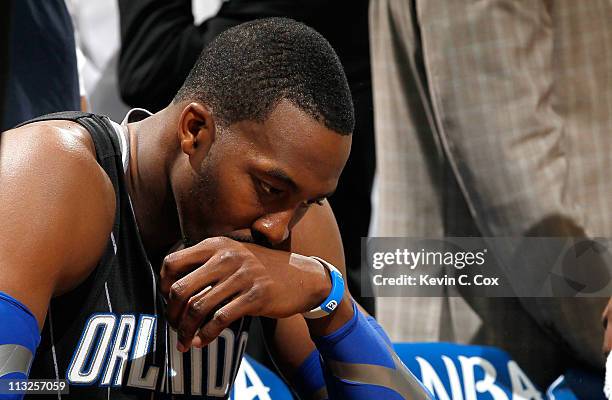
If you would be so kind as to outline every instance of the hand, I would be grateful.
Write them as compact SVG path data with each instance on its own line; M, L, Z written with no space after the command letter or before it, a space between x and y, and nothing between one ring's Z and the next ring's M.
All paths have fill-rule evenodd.
M603 350L604 354L607 356L612 349L612 297L608 303L604 311L602 316L602 320L604 327L605 331L604 335Z
M185 351L192 346L204 346L211 342L230 324L244 316L263 316L273 318L282 318L307 311L317 306L324 300L331 290L331 282L325 267L315 260L296 254L274 250L252 244L238 242L223 236L204 240L196 245L168 255L162 264L160 288L168 301L167 317L171 326L178 330L178 350Z

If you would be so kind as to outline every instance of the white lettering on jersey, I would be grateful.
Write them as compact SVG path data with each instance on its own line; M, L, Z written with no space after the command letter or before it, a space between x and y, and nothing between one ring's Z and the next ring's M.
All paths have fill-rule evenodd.
M76 351L68 369L67 380L72 384L80 384L82 385L91 384L98 380L106 356L116 323L116 316L113 314L95 314L89 319ZM102 331L101 336L94 344L94 340L101 329ZM87 360L91 360L89 363L89 368L85 370Z
M193 395L203 395L211 397L224 397L228 395L231 383L236 376L246 348L248 332L241 332L238 341L231 329L224 329L219 336L204 349L192 347L189 352L190 360L190 372L185 371L184 362L185 355L176 349L178 339L176 331L168 330L167 357L168 365L163 366L147 363L147 356L155 347L157 317L153 315L118 314L106 313L92 315L88 321L67 372L67 378L72 384L91 385L99 380L100 386L120 386L124 381L124 377L127 372L127 386L175 394L185 394L188 390ZM160 389L159 378L164 380Z
M234 343L235 336L233 331L227 328L226 327L217 338L208 345L208 368L207 391L207 396L225 396L229 391L231 368L233 359ZM219 373L219 369L217 364L218 344L220 338L224 338L224 364L222 367L222 380L220 385L216 385L217 378Z
M132 357L132 361L128 379L128 385L136 387L154 390L159 372L159 367L151 366L144 375L145 357L152 343L152 338L155 334L156 317L153 315L141 315L138 326L134 351Z
M107 365L105 373L101 385L110 385L112 380L114 386L118 386L121 384L126 363L128 359L135 331L136 319L134 315L127 314L121 316L119 324ZM117 365L119 364L118 371L115 375ZM113 382L113 376L115 377Z
M194 395L202 395L202 348L191 347L191 393Z
M169 374L171 379L172 393L175 394L184 394L184 387L183 383L184 379L183 366L183 353L179 352L177 348L178 338L177 332L173 329L169 329L170 343L169 342L170 360L170 367Z

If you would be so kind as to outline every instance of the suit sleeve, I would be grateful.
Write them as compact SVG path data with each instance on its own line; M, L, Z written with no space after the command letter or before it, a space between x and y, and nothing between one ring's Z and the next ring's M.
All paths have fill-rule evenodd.
M122 46L120 55L118 71L120 92L124 101L131 106L145 107L153 111L165 107L174 97L195 62L205 43L206 22L199 26L194 25L190 0L119 0L120 24Z

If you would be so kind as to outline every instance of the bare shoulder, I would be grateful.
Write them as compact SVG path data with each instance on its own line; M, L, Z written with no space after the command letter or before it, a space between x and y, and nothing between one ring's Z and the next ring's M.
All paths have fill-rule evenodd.
M87 131L78 124L67 121L49 121L29 125L2 133L0 139L0 217L4 227L0 232L0 291L5 291L23 301L39 317L44 317L48 298L74 288L92 272L105 248L112 225L115 211L115 199L114 190L109 178L96 161L94 147Z
M26 146L30 146L37 145L41 147L49 146L54 150L63 150L64 154L74 153L72 155L93 156L95 162L95 151L92 139L86 129L76 122L60 120L51 120L32 123L15 129L12 129L2 133L2 148L22 148ZM2 154L6 156L11 154Z
M20 193L41 196L53 189L61 191L55 195L72 190L77 191L81 199L97 197L100 201L93 201L92 207L102 205L114 214L114 190L111 182L104 170L97 162L93 142L88 132L79 124L69 121L48 121L29 124L20 128L7 131L0 135L0 179L5 187L20 186Z

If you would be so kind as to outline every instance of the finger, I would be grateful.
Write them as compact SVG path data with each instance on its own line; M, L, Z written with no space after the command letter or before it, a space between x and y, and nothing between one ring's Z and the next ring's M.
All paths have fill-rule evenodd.
M231 325L235 321L245 316L251 315L254 305L249 301L249 297L248 293L244 293L236 298L226 305L225 305L215 312L213 316L198 332L191 345L198 347L203 347L207 345L220 335L223 330Z
M178 343L183 346L183 349L187 349L191 346L193 338L199 328L209 320L212 313L218 308L246 289L243 285L242 280L234 275L212 287L210 290L202 292L190 299L181 317L177 327Z
M231 239L220 237L217 237L204 240L193 246L167 255L163 260L160 272L160 290L165 297L168 297L171 286L179 279L200 266L204 264L219 250L229 246Z
M168 300L166 315L168 322L172 327L176 327L188 303L192 297L205 288L214 284L224 279L224 277L233 273L235 269L224 272L222 267L223 265L218 259L218 257L214 257L205 264L173 283L167 296Z

